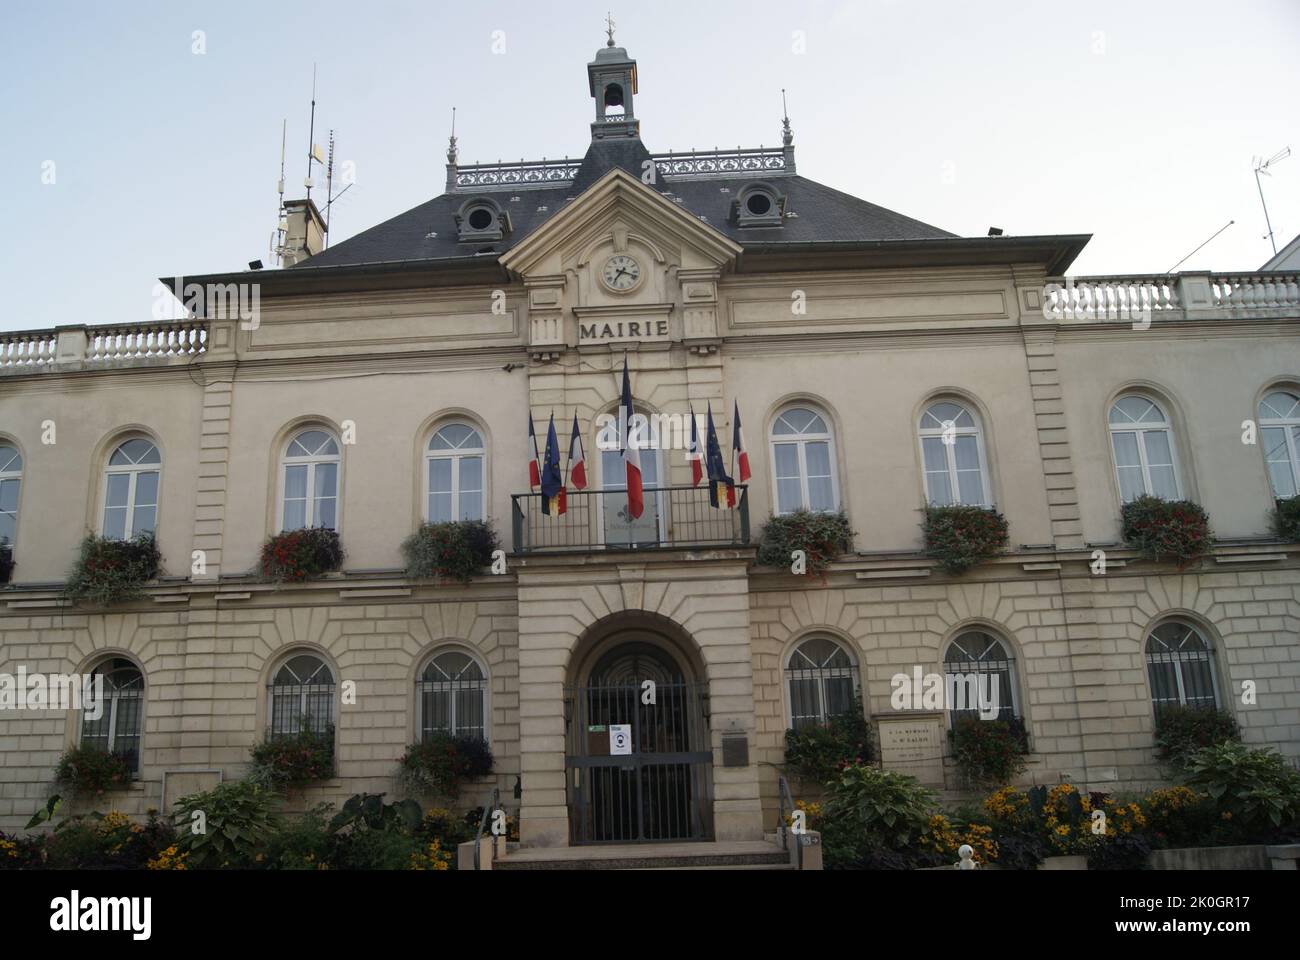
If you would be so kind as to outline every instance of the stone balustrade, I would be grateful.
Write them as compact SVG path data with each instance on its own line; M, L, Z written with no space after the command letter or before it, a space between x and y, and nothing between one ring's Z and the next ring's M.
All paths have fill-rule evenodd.
M142 365L177 361L184 362L206 351L209 329L206 320L182 319L147 323L91 327L79 325L58 327L51 330L0 333L0 375L19 375L48 370L79 369L120 365Z

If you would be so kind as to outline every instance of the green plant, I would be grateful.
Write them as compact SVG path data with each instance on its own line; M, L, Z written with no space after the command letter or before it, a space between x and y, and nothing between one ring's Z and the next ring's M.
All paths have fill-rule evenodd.
M1236 831L1246 838L1272 837L1279 830L1293 827L1300 816L1300 773L1288 768L1280 755L1270 750L1251 749L1238 742L1227 741L1195 751L1187 760L1186 775L1188 787L1205 792L1215 804L1223 820L1230 821Z
M1028 745L1026 732L1022 720L985 720L978 717L960 716L950 732L954 760L960 772L969 783L979 786L1002 786L1013 780L1025 768Z
M54 869L141 869L162 850L175 841L175 832L171 825L159 818L156 810L150 810L146 824L134 823L126 814L116 811L103 814L97 812L70 817L58 824L54 831L46 836L44 847L44 865Z
M7 538L0 538L0 583L9 583L12 577L12 573L15 565L13 559L13 552L12 547Z
M156 577L162 560L153 533L146 533L130 540L114 540L91 535L84 538L79 547L79 553L63 589L64 596L74 602L84 602L99 606L105 606L138 598L144 595L143 584Z
M373 830L397 830L404 829L412 832L420 826L423 816L419 803L409 798L389 803L383 801L384 794L363 794L351 796L341 810L330 822L329 828L333 833L346 828L358 829L362 827Z
M1154 790L1138 801L1146 821L1146 832L1156 848L1173 848L1212 845L1230 832L1227 822L1221 818L1214 804L1207 795L1182 785Z
M62 804L62 797L56 794L50 797L43 808L38 809L26 825L26 829L33 829L43 823L51 820Z
M418 832L424 820L419 803L409 798L385 804L382 794L357 794L347 800L341 811L330 821L329 829L335 836L332 865L344 870L407 869L428 845Z
M903 852L927 831L936 796L912 777L866 765L850 765L841 770L838 778L830 782L820 821L826 853L833 866L848 866L861 863L881 848Z
M498 537L492 525L485 521L474 520L422 524L419 529L402 543L401 548L408 576L412 578L450 579L467 584L478 571L492 563L493 554L499 547Z
M770 518L760 532L756 561L759 565L790 569L792 565L792 553L802 551L806 558L806 572L810 574L822 574L833 560L847 550L852 542L853 532L844 513L800 511Z
M297 816L284 818L268 841L261 865L269 869L298 870L313 870L328 869L333 856L335 837L327 819L334 805L330 803L320 803L308 811Z
M494 758L486 742L480 738L465 736L451 736L439 731L408 747L400 762L403 781L410 791L420 793L433 793L455 798L458 794L461 783L468 778L485 776L491 772Z
M263 577L276 582L300 582L340 569L345 556L337 531L323 527L311 527L278 533L270 537L263 545L260 556L260 570Z
M1008 527L1006 519L995 509L968 505L951 505L947 506L928 506L925 510L923 529L926 556L937 560L944 571L953 575L959 575L976 565L999 554L1008 542Z
M1144 494L1122 506L1122 537L1126 543L1147 558L1157 562L1172 561L1182 570L1202 558L1208 552L1211 542L1208 515L1198 504L1184 500L1172 501Z
M1103 840L1092 845L1087 852L1088 870L1143 870L1149 867L1148 859L1152 850L1152 845L1148 838L1140 833L1107 835Z
M835 777L845 764L870 763L874 758L872 732L859 699L851 710L832 716L824 723L786 731L785 761L790 770L803 779L824 783Z
M1201 748L1228 741L1240 741L1239 727L1232 715L1222 710L1171 705L1162 707L1156 718L1155 729L1155 741L1159 758L1181 765L1185 764L1190 755Z
M228 867L247 868L256 863L256 856L274 835L278 827L277 814L279 795L249 780L223 782L211 790L186 796L177 801L175 819L179 837L178 845L188 856L189 866L199 869Z
M1300 496L1294 496L1289 498L1277 499L1272 514L1272 527L1275 534L1279 539L1294 542L1300 542Z
M55 766L55 782L66 789L68 793L76 797L99 796L110 790L123 789L130 783L133 777L132 765L129 757L121 753L111 753L93 747L76 746L66 749Z
M259 784L277 787L331 779L334 775L334 729L332 725L319 734L310 729L310 718L304 718L297 734L272 736L252 749L252 768L248 777Z

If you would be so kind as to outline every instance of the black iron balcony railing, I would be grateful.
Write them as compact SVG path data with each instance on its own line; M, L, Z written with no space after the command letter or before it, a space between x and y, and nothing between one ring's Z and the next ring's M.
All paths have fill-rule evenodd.
M568 491L566 513L548 516L542 510L541 493L512 494L512 529L515 553L544 551L605 549L616 550L747 545L751 539L746 485L737 485L735 508L712 508L707 486L644 487L644 507L641 517L633 519L628 511L627 495L624 489Z

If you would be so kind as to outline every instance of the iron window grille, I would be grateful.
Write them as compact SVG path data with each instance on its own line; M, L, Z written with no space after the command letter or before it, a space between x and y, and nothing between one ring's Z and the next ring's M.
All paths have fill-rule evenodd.
M944 661L945 688L952 686L949 677L976 674L976 691L991 691L996 683L998 699L998 711L996 719L1010 723L1019 720L1018 697L1015 679L1015 659L1000 639L981 631L971 631L958 636L949 645ZM975 704L969 703L969 692L966 708L949 710L949 724L954 727L958 718L967 717L981 718L977 697Z
M92 670L92 679L97 676L103 676L103 703L98 718L91 718L83 707L83 715L80 740L82 748L96 750L120 756L125 759L132 773L138 773L144 686L142 672L131 662L122 658L113 658Z
M299 654L288 659L275 674L269 688L269 712L270 720L269 739L295 737L305 732L323 736L331 735L334 727L335 680L328 666L320 658L306 654Z
M453 650L436 655L425 668L417 682L418 725L421 741L426 741L438 733L454 736L472 736L487 742L487 677L481 665L466 653Z
M791 654L785 670L790 710L790 728L798 730L823 724L836 715L852 711L855 707L860 688L858 668L845 650L838 644L827 638L815 637L801 642Z
M1158 625L1149 635L1146 646L1146 656L1154 710L1157 717L1169 706L1181 706L1203 709L1218 709L1219 702L1213 653L1210 643L1193 627L1178 620Z

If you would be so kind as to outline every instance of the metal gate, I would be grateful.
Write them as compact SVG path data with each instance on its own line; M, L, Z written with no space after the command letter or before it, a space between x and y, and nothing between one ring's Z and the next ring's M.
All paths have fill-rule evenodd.
M653 703L643 703L643 689L638 682L623 683L569 688L565 692L566 740L566 773L571 842L575 844L654 842L709 839L712 835L711 796L712 757L706 711L707 683L655 683ZM630 725L630 754L620 755L611 752L611 726Z

